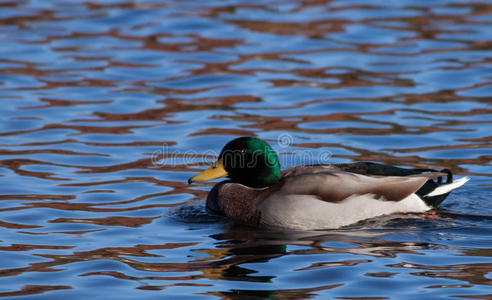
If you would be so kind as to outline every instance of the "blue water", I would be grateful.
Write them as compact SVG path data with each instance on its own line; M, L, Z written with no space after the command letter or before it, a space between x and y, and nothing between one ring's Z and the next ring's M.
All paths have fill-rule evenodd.
M39 299L146 299L150 298L257 299L450 299L490 299L492 294L492 188L491 181L492 84L492 5L486 1L283 1L25 1L1 1L0 7L0 297ZM188 185L186 180L212 162L226 142L241 135L257 136L268 141L277 151L283 168L308 163L331 163L369 161L411 167L452 169L456 177L469 176L471 181L451 194L433 216L396 215L380 217L337 230L296 232L249 228L214 215L205 210L205 197L213 184Z

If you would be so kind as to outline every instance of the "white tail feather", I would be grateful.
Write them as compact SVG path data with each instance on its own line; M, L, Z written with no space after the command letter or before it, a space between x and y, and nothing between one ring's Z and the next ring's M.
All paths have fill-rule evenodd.
M464 177L454 181L451 183L442 185L438 187L434 190L425 196L429 197L436 196L448 193L453 190L465 184L466 182L470 180L470 178L468 177Z

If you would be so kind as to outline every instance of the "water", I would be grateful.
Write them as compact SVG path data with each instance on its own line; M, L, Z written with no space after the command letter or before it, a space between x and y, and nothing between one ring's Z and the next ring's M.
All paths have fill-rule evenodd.
M492 245L491 158L492 6L487 1L396 1L376 3L372 1L34 1L1 1L0 6L0 152L0 296L11 298L62 299L134 299L138 298L273 299L333 298L340 299L490 299L492 291ZM186 180L212 161L226 142L240 135L254 135L268 141L279 153L283 167L314 162L326 163L372 161L412 167L451 168L457 177L470 176L471 182L451 194L434 217L396 215L378 218L338 230L311 232L285 232L239 226L205 211L204 200L211 185L187 185Z

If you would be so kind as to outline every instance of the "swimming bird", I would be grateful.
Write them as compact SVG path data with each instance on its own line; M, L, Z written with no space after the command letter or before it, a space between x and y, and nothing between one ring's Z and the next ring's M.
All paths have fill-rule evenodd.
M187 183L202 182L224 177L229 179L216 184L209 193L207 199L207 208L215 213L247 225L275 227L279 228L297 230L334 229L378 216L401 212L421 213L438 206L452 190L465 184L470 178L464 177L454 181L451 171L446 169L439 171L428 169L409 169L368 162L322 165L304 165L281 170L277 154L269 144L259 138L251 137L239 137L226 144L220 154L217 161L212 164L210 168L189 179Z

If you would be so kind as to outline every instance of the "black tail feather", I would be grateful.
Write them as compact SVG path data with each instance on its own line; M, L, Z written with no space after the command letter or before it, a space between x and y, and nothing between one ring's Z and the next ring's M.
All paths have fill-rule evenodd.
M425 171L445 173L446 175L446 180L443 184L443 176L439 176L435 181L430 179L415 193L424 200L426 204L432 207L438 207L445 199L450 193L428 197L430 196L426 196L438 187L444 184L448 184L453 182L453 177L452 172L448 169L443 169L439 171L429 169L425 169Z

